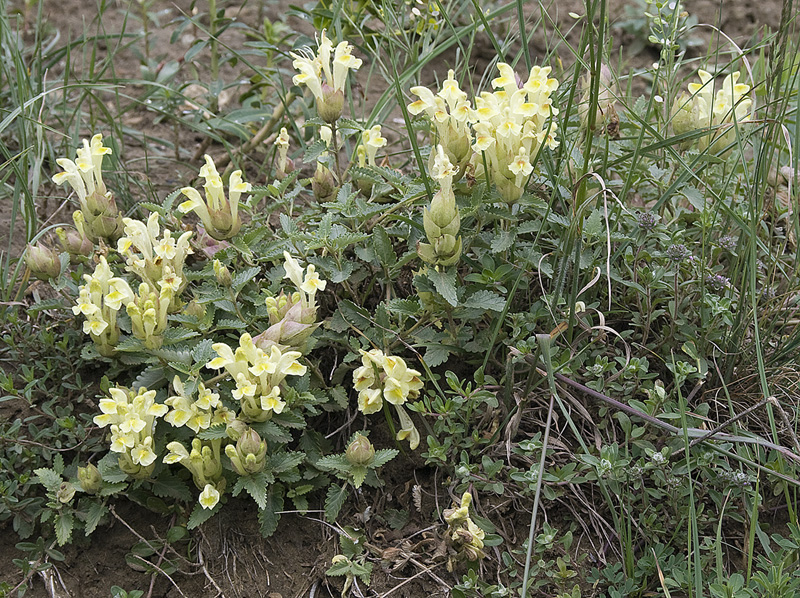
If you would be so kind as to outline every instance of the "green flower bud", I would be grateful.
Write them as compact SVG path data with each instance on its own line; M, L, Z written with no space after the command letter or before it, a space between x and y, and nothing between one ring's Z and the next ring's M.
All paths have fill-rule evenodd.
M312 190L315 197L320 203L325 203L333 200L337 190L336 182L332 172L323 164L318 162L314 176L312 178Z
M232 284L232 277L230 272L228 268L219 261L220 260L215 259L213 263L213 268L215 276L219 284L226 287L230 287Z
M322 87L323 96L322 101L317 101L317 110L320 117L327 123L332 124L336 122L342 115L344 103L344 97L343 90L335 90L323 82Z
M65 229L61 227L56 229L56 233L59 243L64 251L70 255L70 262L74 264L85 262L87 258L91 256L94 250L94 244L84 235L77 230L73 229Z
M33 275L42 280L50 280L58 277L61 271L61 264L58 254L40 241L35 245L28 244L26 254L26 263Z
M194 300L193 300L188 303L184 310L184 314L192 316L198 319L202 319L205 315L206 311L206 307Z
M102 485L102 477L97 467L93 464L89 464L85 467L78 467L78 479L83 490L85 492L89 494L96 494L100 489Z
M225 452L230 459L233 467L239 475L244 476L250 475L262 471L266 465L266 458L267 446L255 430L248 428L240 437L237 442L236 447L232 445L226 445Z
M59 502L66 504L71 501L76 491L75 487L71 483L64 481L66 482L62 482L56 495Z
M230 439L234 441L238 441L241 436L249 429L249 426L244 422L238 419L237 419L226 425L226 434Z
M347 448L345 455L347 460L351 465L358 466L367 466L374 460L375 452L375 448L366 436L357 433L354 439Z

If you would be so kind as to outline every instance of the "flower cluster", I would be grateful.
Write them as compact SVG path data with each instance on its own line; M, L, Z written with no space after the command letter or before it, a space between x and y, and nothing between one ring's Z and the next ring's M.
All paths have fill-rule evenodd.
M126 289L130 290L126 282L120 278L114 277L105 257L100 255L100 261L92 275L84 275L85 284L80 287L77 304L71 308L75 315L82 314L86 319L83 326L84 333L90 335L101 355L110 356L115 352L115 346L119 339L119 328L117 324L117 313L121 307L123 298L127 296Z
M559 112L552 104L551 94L558 88L558 80L549 77L550 67L533 66L526 82L519 81L510 64L498 63L501 76L491 81L495 92L484 92L475 99L475 109L471 107L466 95L458 86L451 70L440 92L435 95L425 87L414 87L410 91L421 98L409 105L409 111L414 114L425 112L435 125L439 144L443 146L451 162L461 171L469 161L476 173L491 179L504 199L509 202L517 201L533 168L531 163L543 145L552 149L558 146L556 138L557 125L554 118Z
M300 72L293 77L293 82L298 85L302 84L308 87L314 95L318 114L326 122L333 123L341 116L344 102L344 88L349 70L357 71L362 64L362 60L352 56L352 46L346 41L339 42L334 49L333 44L327 37L324 29L320 36L319 46L316 55L307 49L303 54L289 53L293 59L293 67ZM331 63L331 54L334 58Z
M235 418L235 413L223 405L219 394L211 391L201 381L197 385L197 399L192 398L193 393L188 390L177 375L173 380L173 387L176 394L166 399L165 404L171 408L163 419L174 427L186 426L197 433L219 423L230 424Z
M52 178L56 184L69 183L77 195L80 203L80 210L74 213L73 218L81 236L85 236L94 242L102 238L108 240L115 239L121 227L120 215L112 195L106 188L102 176L102 164L104 156L113 153L110 148L103 146L102 135L96 134L89 140L84 139L82 148L78 148L76 152L77 156L75 161L65 158L57 158L57 164L63 168L63 172L57 174Z
M420 98L408 106L409 112L414 115L424 112L433 124L436 131L437 142L444 147L450 161L463 173L463 169L471 157L472 134L469 126L473 121L473 110L466 93L460 89L458 83L455 79L453 70L448 70L448 77L444 82L441 90L435 96L432 91L423 86L412 87L410 91Z
M182 443L177 441L170 442L167 446L168 453L162 461L166 464L179 463L188 469L191 474L196 487L202 491L199 497L199 504L206 509L210 509L216 506L227 483L223 475L222 461L220 457L221 445L221 440L202 441L198 438L194 438L191 444L192 448L189 452Z
M421 259L430 264L437 266L450 266L456 263L461 255L462 247L462 241L460 236L456 236L460 228L460 218L452 186L452 181L455 171L442 146L437 146L432 176L440 182L440 189L434 196L429 210L426 208L423 214L423 224L429 243L418 243L417 251Z
M124 234L117 243L118 252L126 259L126 269L137 276L141 281L146 282L153 288L157 287L161 281L175 278L182 279L175 290L178 294L187 285L183 277L183 268L187 255L193 253L189 243L193 232L187 231L176 239L172 237L172 232L165 228L161 237L157 213L152 213L146 223L128 218L123 218Z
M688 87L690 94L683 93L672 107L672 121L673 131L678 135L695 130L712 128L713 130L697 139L698 151L707 150L716 153L733 143L735 137L735 123L741 123L747 120L752 101L746 94L750 91L750 86L738 82L741 73L737 71L725 77L720 88L715 90L713 75L701 69L697 72L702 83L690 83ZM690 139L684 143L684 149L690 148L694 141Z
M355 389L358 393L358 407L366 416L382 409L384 399L395 407L402 427L397 434L398 441L408 439L412 450L417 447L420 439L418 431L402 406L409 398L413 399L418 397L423 385L420 372L409 368L401 357L387 355L377 349L367 351L361 350L362 366L353 371L353 381Z
M236 383L236 387L232 392L233 398L240 402L242 414L247 421L256 422L266 421L275 413L282 413L286 403L281 399L280 385L288 375L303 376L308 368L297 361L302 355L299 351L282 351L275 345L270 346L268 353L254 344L251 334L245 333L240 338L239 347L234 351L226 343L217 343L212 346L218 356L210 361L206 366L211 369L224 369Z
M459 505L450 509L446 509L443 514L448 527L446 541L450 554L447 565L448 570L452 571L457 560L477 561L485 556L483 551L485 532L472 521L469 514L469 508L473 498L469 492L464 492Z
M520 196L526 181L533 170L531 162L544 144L551 149L557 147L556 135L557 125L553 118L559 113L552 105L551 94L558 88L558 80L549 77L550 67L533 66L527 81L520 85L512 68L504 63L497 63L501 76L492 81L494 92L484 92L477 98L474 119L475 141L472 146L476 153L474 161L477 171L482 170L485 158L488 174L502 196L508 202L516 201Z
M180 190L188 199L179 205L179 209L183 214L194 211L201 220L206 231L213 239L222 240L230 238L237 234L241 226L241 221L238 211L239 202L241 195L251 190L251 184L243 181L241 169L231 173L228 186L229 195L226 199L222 179L217 170L213 159L205 154L205 163L198 174L204 179L205 202L197 190L191 187L185 187Z
M119 464L122 471L133 477L147 478L152 470L156 457L153 446L153 434L157 418L166 415L168 407L155 402L156 392L143 387L136 390L118 386L109 390L109 396L100 400L99 407L102 414L94 417L94 423L102 428L110 425L111 435L111 451L121 453Z

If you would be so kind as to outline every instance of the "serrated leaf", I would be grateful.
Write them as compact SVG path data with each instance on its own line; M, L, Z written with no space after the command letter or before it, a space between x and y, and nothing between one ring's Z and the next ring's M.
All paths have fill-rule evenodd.
M285 411L280 414L274 414L271 421L282 426L297 429L301 429L305 428L307 424L305 419L302 416L291 411ZM303 393L304 397L307 393ZM287 394L290 389L287 389Z
M54 527L58 545L64 545L70 542L71 537L74 524L74 519L72 513L68 511L65 511L55 515Z
M276 531L280 516L280 511L282 511L284 506L283 488L274 484L267 490L266 505L264 509L259 511L258 517L260 525L260 531L263 537L269 537Z
M269 461L269 469L274 473L280 473L288 471L297 466L306 458L303 452L284 452L272 455L268 457Z
M426 276L433 284L438 294L442 296L451 306L455 307L458 302L456 286L456 274L454 269L450 269L442 271L431 270L427 271Z
M329 390L329 395L337 405L342 409L346 409L349 403L347 393L342 386L335 386Z
M328 145L324 140L318 139L307 147L303 157L303 163L309 163L317 161L320 155L328 150Z
M89 536L96 528L108 510L105 504L97 501L92 501L89 507L86 511L86 514L84 526L84 532L86 536Z
M48 468L40 468L33 471L38 478L39 483L43 485L49 492L56 492L58 491L63 480L61 476L53 470Z
M103 481L114 484L127 481L128 477L120 468L118 462L118 458L115 453L109 452L97 464L98 469L102 477Z
M516 236L515 232L507 231L501 231L491 240L491 249L492 253L500 253L507 250L512 246Z
M208 440L223 439L227 438L227 425L223 423L218 423L204 430L196 436L202 440Z
M353 484L356 489L360 488L366 478L368 471L366 467L362 466L353 466L350 471L353 480Z
M340 486L335 484L330 486L326 494L325 509L326 519L331 523L335 521L339 514L348 494L346 485Z
M382 266L387 267L393 266L397 262L397 257L392 245L391 239L383 226L375 226L372 231L373 233L373 246L376 254Z
M316 465L318 468L329 471L347 472L351 467L345 456L341 454L334 455L328 455L317 460Z
M584 220L582 229L586 238L591 239L598 238L605 235L603 234L605 229L602 210L596 209Z
M343 576L350 575L351 573L353 563L349 559L345 559L334 563L325 573L328 576Z
M376 451L374 459L371 465L372 468L377 468L387 463L400 453L397 449L380 449Z
M166 380L166 374L162 365L150 365L137 375L133 381L131 387L134 388L139 388L144 387L149 389L157 387L161 381Z
M218 512L222 506L222 502L218 502L213 509L207 509L202 507L198 501L195 505L187 523L186 528L190 530L196 528L206 522Z
M252 267L240 272L239 272L233 277L231 285L235 292L239 293L246 284L254 279L261 271L261 267Z
M453 349L452 347L437 343L433 343L424 345L426 349L422 359L428 367L433 368L445 363L448 359Z
M507 301L496 293L488 290L478 290L463 301L463 306L469 308L474 308L499 312L503 310Z
M212 348L213 343L212 339L203 339L196 344L192 351L192 356L195 363L203 364L207 363L216 356L216 352Z
M387 311L394 314L414 317L418 315L421 310L421 305L418 300L409 298L410 299L394 299L384 303Z
M274 442L284 444L290 442L292 439L291 435L285 430L271 421L265 421L267 422L253 423L251 424L251 428L257 432L262 438Z
M193 496L186 483L176 476L167 472L164 472L153 482L152 491L156 496L164 498L171 498L187 502L191 501Z
M240 330L246 328L247 324L237 319L222 319L217 322L217 329L221 330L230 329Z
M248 476L242 476L238 478L233 491L234 496L244 489L258 505L259 509L265 509L267 505L267 488L269 481L269 476L263 472L259 472Z
M410 518L410 514L408 510L387 509L384 513L384 517L388 525L394 530L402 529L408 522Z
M371 323L368 311L356 305L351 300L344 300L339 303L339 311L344 320L349 324L363 331L371 325Z

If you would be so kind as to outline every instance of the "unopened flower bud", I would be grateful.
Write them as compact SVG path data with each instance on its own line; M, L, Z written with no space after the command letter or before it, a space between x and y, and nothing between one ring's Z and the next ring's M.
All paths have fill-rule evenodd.
M355 438L346 449L345 455L347 460L351 465L360 466L364 466L368 465L374 460L375 452L375 448L366 436L358 433Z
M200 319L205 315L206 309L203 305L199 303L195 300L191 300L184 309L184 314Z
M64 481L66 482L62 482L56 495L59 502L64 503L69 503L72 499L76 491L75 487L71 483Z
M239 475L246 476L262 471L266 465L266 456L267 446L255 430L248 428L240 437L237 442L236 447L232 445L227 445L225 450L226 454L231 460L232 465Z
M58 277L61 271L61 264L58 254L52 249L40 241L35 245L28 244L26 255L26 263L34 275L41 280L50 280Z
M327 123L332 124L336 122L342 115L344 103L344 95L342 90L335 90L327 84L322 84L322 90L323 94L322 101L317 101L317 107L318 115Z
M213 263L213 270L216 278L219 284L225 287L230 287L232 284L232 277L230 272L226 266L221 263L218 259L215 259Z
M100 489L102 485L102 477L97 467L93 464L89 464L85 467L78 467L78 479L83 490L85 492L89 494L96 494Z
M94 244L84 235L75 229L65 229L61 227L56 229L56 233L59 243L64 251L70 255L70 261L74 264L79 263L92 255L94 248Z
M323 164L318 162L316 170L311 182L312 186L312 190L315 197L320 203L325 203L333 200L337 189L334 176L330 169Z
M238 441L241 436L249 429L249 426L244 422L238 419L236 419L231 422L227 424L226 430L226 434L230 439L234 441Z

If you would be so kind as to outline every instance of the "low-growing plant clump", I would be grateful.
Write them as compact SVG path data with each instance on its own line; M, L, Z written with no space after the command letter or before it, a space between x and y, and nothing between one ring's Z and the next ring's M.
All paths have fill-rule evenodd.
M194 170L189 185L151 178L149 192L125 169L129 131L98 115L93 82L65 80L64 90L34 90L26 78L55 65L51 47L25 51L25 27L43 28L42 17L2 15L2 46L17 59L0 70L5 190L30 241L22 256L3 256L3 432L0 447L0 519L19 536L17 570L0 585L2 595L22 595L38 575L50 580L71 545L90 546L92 533L122 519L114 507L130 500L172 521L166 538L140 541L130 554L154 579L195 567L221 593L196 544L215 517L235 508L254 514L262 537L281 533L281 517L292 512L335 530L324 582L343 596L364 595L379 570L419 574L454 596L793 596L798 590L797 466L800 460L795 397L798 336L797 100L796 17L786 11L779 30L746 50L722 46L707 56L689 58L692 19L680 2L649 1L642 14L657 60L637 74L615 73L606 4L590 1L572 17L579 35L557 40L571 67L553 52L536 64L526 42L537 30L499 37L519 3L471 11L438 3L370 3L344 12L322 0L309 12L293 7L315 30L313 39L265 19L240 52L227 42L235 21L212 1L204 18L184 16L172 23L176 35L193 30L198 37L182 60L213 75L201 94L179 84L184 64L153 61L156 2L141 3L143 93L134 108L153 112L174 135L174 157ZM39 222L35 207L42 188L74 207L69 226ZM223 72L241 62L250 74L235 90L241 107L227 108ZM487 72L476 71L469 52L481 35L496 51ZM404 476L407 509L388 508L387 474ZM56 96L84 88L85 113L66 118ZM179 146L183 128L205 139L193 157ZM377 101L359 90L381 75L387 84ZM447 65L430 76L422 70L436 58ZM377 526L404 540L390 547ZM112 596L140 595L114 586ZM639 80L649 89L632 96Z

